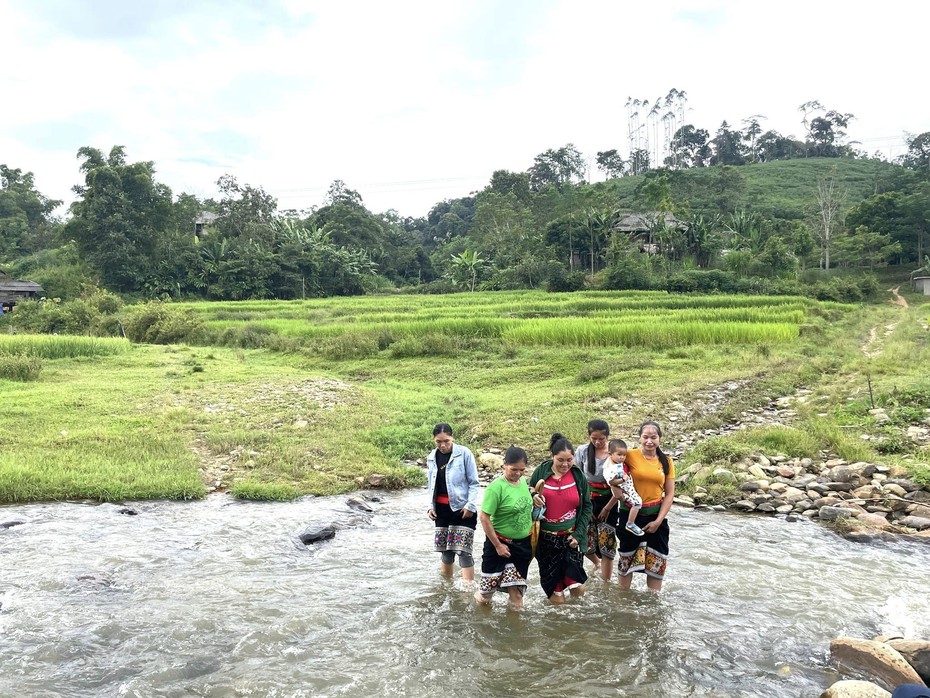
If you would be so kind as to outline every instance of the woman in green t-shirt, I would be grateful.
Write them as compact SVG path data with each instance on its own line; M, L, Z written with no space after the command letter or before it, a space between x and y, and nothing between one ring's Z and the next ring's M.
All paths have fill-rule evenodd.
M530 538L534 498L523 475L527 466L527 455L523 448L510 446L504 456L503 475L491 483L484 494L479 520L486 536L483 551L481 579L475 598L480 603L489 604L496 590L508 594L512 607L521 608L532 551Z

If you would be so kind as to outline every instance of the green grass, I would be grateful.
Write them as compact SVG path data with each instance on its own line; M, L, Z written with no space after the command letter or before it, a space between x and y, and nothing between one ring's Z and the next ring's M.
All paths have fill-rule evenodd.
M42 367L42 361L41 357L30 354L23 354L0 352L0 380L10 380L26 382L38 380Z
M18 334L16 335L0 335L0 353L11 354L25 354L37 356L47 359L55 359L85 357L98 357L116 355L131 351L131 345L127 340L119 338L106 338L60 335L38 335Z
M726 403L688 423L667 424L667 444L674 445L677 431L737 418L741 410L806 385L829 381L844 397L813 404L796 429L746 432L736 447L802 454L829 446L853 458L861 454L830 413L845 401L845 390L862 382L860 347L871 324L886 322L895 309L821 304L806 299L630 293L547 294L526 292L465 294L441 297L397 296L305 301L177 304L181 311L199 316L219 340L223 332L263 348L163 346L137 346L106 356L45 359L40 381L3 383L7 439L0 461L0 500L182 498L202 496L217 482L241 499L286 499L305 494L334 494L364 486L371 474L383 475L388 488L422 483L423 471L400 464L428 452L435 422L452 422L457 440L477 450L515 443L526 447L533 462L544 459L549 436L556 430L582 442L589 418L606 417L616 435L630 439L642 419L663 418L672 403L687 405L717 386L739 380L743 387L728 392ZM897 334L886 342L890 356L870 363L883 387L910 374L895 374L917 335L898 342ZM800 324L818 325L817 336L799 336Z

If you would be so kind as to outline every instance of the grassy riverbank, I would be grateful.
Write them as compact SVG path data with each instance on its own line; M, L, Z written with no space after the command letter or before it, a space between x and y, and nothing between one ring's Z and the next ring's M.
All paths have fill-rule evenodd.
M218 486L246 498L283 499L306 493L329 494L352 490L374 473L385 475L387 487L419 483L422 473L399 463L426 453L435 421L452 421L461 440L478 449L520 443L541 459L549 434L558 429L579 440L591 415L604 416L624 438L645 417L666 421L670 445L682 430L725 422L746 406L808 386L830 383L836 404L810 401L830 414L851 402L835 390L853 390L864 368L861 350L873 326L889 324L903 312L909 320L882 341L886 349L869 363L877 389L909 376L908 347L920 342L919 309L821 304L808 299L647 294L484 293L437 297L372 297L300 302L190 304L182 311L203 321L208 333L229 343L276 348L135 345L110 356L44 358L38 381L0 380L5 406L4 447L0 455L0 502L86 499L194 498ZM694 415L693 411L717 386L738 383L723 400ZM11 356L16 346L0 348Z

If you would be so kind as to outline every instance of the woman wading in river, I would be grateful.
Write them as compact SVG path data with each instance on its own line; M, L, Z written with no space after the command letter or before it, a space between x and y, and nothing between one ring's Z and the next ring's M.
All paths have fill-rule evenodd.
M550 453L553 459L543 462L534 470L529 485L534 488L538 482L543 481L542 491L546 508L541 524L536 556L539 568L541 585L545 594L553 604L563 604L567 594L576 597L584 595L587 576L583 567L583 556L588 544L587 535L592 509L587 480L584 474L574 463L574 449L570 441L556 432L550 440Z
M472 584L474 577L473 540L477 522L477 499L479 487L477 468L473 454L469 449L454 443L451 425L440 422L433 430L435 449L427 456L428 488L432 500L427 514L435 523L434 548L441 553L441 573L448 577L453 576L455 555L458 555L463 580Z
M618 518L616 503L603 473L604 465L609 460L608 443L610 432L608 423L601 419L593 419L588 422L587 428L589 439L588 443L580 445L575 452L574 464L582 470L588 482L592 506L592 513L588 530L588 547L586 554L604 580L610 580L616 548L616 529Z
M511 606L522 609L528 569L532 556L531 541L532 513L534 498L523 476L527 465L527 455L523 448L511 445L507 450L504 459L502 476L494 480L485 491L479 518L486 537L483 550L480 586L474 597L479 603L490 604L496 591L508 594ZM537 494L537 501L541 504L543 499Z
M660 450L662 431L656 422L646 421L639 428L639 449L627 451L626 460L636 491L642 498L643 504L635 522L645 534L641 537L623 528L618 528L618 571L620 588L630 589L634 572L645 572L647 587L655 592L661 589L666 570L669 551L669 526L666 518L672 506L675 488L675 469L671 458ZM629 512L629 505L623 501L623 492L614 486L613 493L621 503L621 517L625 519Z

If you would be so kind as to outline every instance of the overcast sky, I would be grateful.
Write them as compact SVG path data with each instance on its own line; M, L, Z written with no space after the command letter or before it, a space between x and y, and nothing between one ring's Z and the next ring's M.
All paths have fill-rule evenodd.
M763 127L802 136L800 104L812 100L856 117L847 131L869 153L880 149L892 157L904 153L904 133L930 132L930 92L926 85L930 4L892 0L867 4L811 0L702 1L552 0L307 1L299 0L0 0L0 163L35 172L38 189L55 198L71 200L70 188L79 181L77 148L125 145L130 160L154 160L158 178L175 191L213 197L217 178L225 172L276 195L281 209L319 206L334 178L359 191L369 209L424 216L435 202L483 188L494 169L527 170L536 154L572 142L588 157L613 147L628 153L627 98L654 99L674 88L688 93L687 121L713 133L723 119L738 127L750 115L764 115Z

